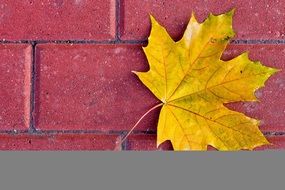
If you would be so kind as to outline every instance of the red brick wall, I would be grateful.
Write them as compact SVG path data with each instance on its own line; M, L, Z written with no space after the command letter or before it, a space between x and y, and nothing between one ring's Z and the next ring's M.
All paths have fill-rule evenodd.
M153 14L168 30L175 39L180 38L193 10L201 22L210 11L218 15L235 7L234 26L237 32L236 37L224 55L224 59L229 59L246 50L250 50L250 58L257 60L261 60L265 65L284 69L269 80L266 87L256 93L260 99L260 103L239 103L228 105L233 109L245 112L249 116L259 118L262 122L261 129L274 145L261 148L262 149L285 149L285 12L285 2L280 0L232 0L159 0L26 0L20 1L0 0L0 106L0 150L156 150L155 139L155 132L159 111L151 113L121 147L118 143L144 112L157 103L156 99L138 80L130 70L147 70L147 63L140 46L145 45L150 28L148 13ZM159 149L171 149L170 145L166 143Z

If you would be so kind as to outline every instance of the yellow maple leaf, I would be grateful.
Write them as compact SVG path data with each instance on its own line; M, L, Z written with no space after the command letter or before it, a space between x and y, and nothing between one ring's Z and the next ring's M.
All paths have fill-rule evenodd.
M254 62L248 59L248 53L244 53L237 57L229 61L224 61L220 59L229 41L235 34L232 28L232 19L234 10L218 16L211 15L202 23L197 22L193 14L182 39L176 42L171 38L165 29L151 16L152 28L149 40L148 46L143 49L149 62L150 68L149 72L135 72L140 79L162 103L155 107L162 106L159 118L157 133L157 146L166 140L170 140L175 150L207 150L207 146L210 145L220 150L236 150L247 149L251 150L258 146L264 145L269 143L260 131L258 127L259 121L248 117L241 113L231 110L224 106L224 103L243 101L258 101L254 94L255 90L263 86L265 82L273 73L277 72L276 69L264 66L259 62Z

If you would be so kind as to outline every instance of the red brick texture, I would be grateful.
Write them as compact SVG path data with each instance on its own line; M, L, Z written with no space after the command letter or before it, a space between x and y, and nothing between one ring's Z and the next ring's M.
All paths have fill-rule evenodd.
M285 18L285 10L284 1L276 0L249 0L245 1L241 0L159 0L161 1L149 0L142 1L136 0L121 0L121 7L122 7L120 25L122 39L134 40L141 39L146 39L149 33L150 27L148 15L151 14L166 27L173 38L179 38L183 32L189 20L190 16L193 10L199 21L201 21L211 12L215 14L220 14L230 10L236 8L233 24L237 32L237 39L285 39L285 33L284 22Z
M43 0L25 0L21 1L1 0L0 3L0 38L7 40L67 40L71 39L82 40L114 40L115 34L115 25L116 21L115 14L115 0L51 0L47 1Z
M0 134L0 150L118 150L117 145L120 139L120 137L116 135L110 135L88 134L38 134L34 135L26 134L17 134L19 135L11 134Z
M180 39L193 10L201 22L210 12L217 14L236 8L234 19L234 27L237 33L236 37L223 55L224 60L230 59L245 51L250 51L250 57L254 60L259 60L266 65L283 70L269 79L265 87L259 90L256 94L261 101L257 103L242 102L226 105L232 109L240 111L250 116L261 120L261 129L273 145L257 148L257 150L285 149L285 13L285 1L275 0L270 1L262 0L251 0L247 1L237 0L230 1L226 0L200 0L163 0L159 1L151 0L82 0L18 1L0 0L0 150L158 150L172 150L171 143L167 142L156 148L156 127L158 119L159 110L154 111L143 120L133 133L124 143L119 143L124 136L144 113L159 101L146 89L131 71L135 70L144 71L148 70L147 61L142 51L141 46L145 45L150 29L149 14L154 15L167 29L174 39Z
M108 131L129 130L136 121L143 113L157 102L149 91L144 89L131 71L132 70L142 70L146 69L147 64L141 51L139 45L94 45L78 44L74 45L58 44L45 44L36 46L36 108L35 112L36 120L36 127L41 130L91 130ZM156 120L154 114L153 117L147 118L141 126L147 127L154 131Z
M30 45L22 44L0 44L0 85L1 89L0 94L0 130L13 130L28 129L30 124L30 101L31 71L32 49Z

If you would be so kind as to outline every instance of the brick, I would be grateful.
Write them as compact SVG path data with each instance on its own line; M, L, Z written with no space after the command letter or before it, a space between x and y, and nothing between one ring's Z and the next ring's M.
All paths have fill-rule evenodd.
M156 135L131 135L127 140L127 144L126 148L127 150L140 151L150 151L165 150L173 150L173 148L170 142L171 141L166 141L166 142L159 146L159 148L156 147ZM281 150L285 149L285 136L270 136L266 139L271 143L273 144L269 145L258 147L254 150ZM216 149L210 146L208 146L208 150L211 151L216 151Z
M58 0L41 1L33 0L15 1L7 0L0 0L0 38L7 40L88 40L105 40L114 39L115 33L115 0L74 0L76 1Z
M285 149L285 136L266 136L267 140L271 143L270 145L266 145L255 148L254 150L256 151L275 150L281 150ZM212 151L216 151L216 149L211 146L208 146L208 150Z
M13 130L28 129L30 120L30 101L31 61L32 54L31 51L31 46L27 45L23 45L1 44L0 47L0 106L0 130Z
M267 137L268 141L273 144L269 145L268 145L256 148L256 150L284 150L285 148L285 136L269 136L271 137Z
M37 46L36 61L36 110L35 114L36 118L36 128L43 130L57 129L62 130L72 130L77 129L106 131L113 130L130 130L140 117L150 108L158 102L150 92L145 88L131 71L136 70L142 71L147 69L147 64L144 56L139 46L129 45L62 45L47 44ZM154 130L156 127L157 117L159 110L146 117L137 129L144 130Z
M194 11L199 21L203 21L207 16L211 12L215 14L220 14L230 10L235 7L236 9L233 26L237 33L236 38L241 39L285 39L285 30L284 25L281 21L285 19L285 1L273 0L269 1L265 0L247 0L249 1L235 0L230 1L228 0L175 0L170 1L164 0L159 1L153 0L141 1L125 0L121 0L121 35L122 39L133 40L145 40L149 34L150 29L149 14L151 14L155 16L161 24L165 26L173 38L177 39L182 36L192 12Z
M261 120L261 124L260 129L263 131L276 131L285 132L285 101L284 97L285 91L285 67L284 62L285 60L284 55L285 49L285 45L231 45L225 53L223 58L226 60L230 59L238 55L243 52L248 51L250 52L250 58L253 60L259 60L265 65L277 68L283 70L271 77L266 83L264 88L262 88L256 92L256 96L259 98L260 102L248 102L229 104L228 106L232 109L242 112L251 117Z
M0 134L0 150L50 150L48 151L55 150L116 150L117 144L119 137L115 135L109 135L87 134L50 134L48 135L44 134L40 135L22 134L18 134L14 135L10 134Z
M162 144L157 148L156 143L156 135L145 135L139 134L141 135L131 135L126 141L127 144L126 147L127 150L140 151L147 151L166 150L173 150L173 148L170 142L171 141L167 141Z
M112 130L118 131L123 130L129 130L139 118L144 113L157 102L153 95L146 89L130 71L135 70L143 71L147 69L147 64L144 56L141 50L138 46L128 45L121 45L117 46L107 45L41 45L37 47L37 58L36 119L37 128L42 130L57 129L62 130L85 129L105 131ZM266 87L257 92L260 102L258 103L238 103L227 105L232 109L243 112L247 115L262 120L261 131L284 131L285 125L284 126L285 103L283 98L285 91L284 82L284 59L282 55L285 50L285 46L281 45L277 46L269 45L231 45L225 53L223 59L230 59L247 50L251 51L250 56L253 60L260 60L266 65L278 68L283 70L274 76L266 83ZM159 112L158 109L143 120L137 129L147 131L156 129Z

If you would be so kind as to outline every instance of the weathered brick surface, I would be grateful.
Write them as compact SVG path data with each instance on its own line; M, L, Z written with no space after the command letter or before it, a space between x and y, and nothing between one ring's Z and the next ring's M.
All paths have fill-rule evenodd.
M144 88L131 71L134 70L146 70L147 66L143 55L139 46L127 45L51 45L41 45L37 47L37 61L36 70L37 74L36 87L36 127L42 130L55 129L65 130L69 129L99 130L103 131L114 130L123 130L130 129L144 112L155 104L157 101L148 90ZM155 129L156 116L153 114L144 121L141 126L146 130Z
M153 135L142 134L138 135L132 135L127 139L126 144L126 150L132 150L136 151L141 150L145 151L164 150L173 150L173 148L170 142L168 141L167 141L159 146L158 148L156 145L156 135Z
M266 65L280 69L280 72L269 79L265 87L259 90L256 94L260 102L240 102L226 105L231 109L242 112L251 117L262 120L260 128L274 145L257 148L257 150L285 149L285 67L285 43L285 29L283 20L285 20L285 2L280 0L251 0L247 1L235 0L231 1L225 0L160 0L69 0L28 0L18 1L0 0L0 150L162 150L173 150L170 141L157 148L155 134L159 113L159 109L150 113L139 125L122 146L119 142L122 135L129 131L142 115L149 109L159 102L131 71L147 71L149 66L141 48L142 40L146 40L150 31L149 14L153 14L161 24L165 26L175 40L180 39L193 10L200 22L211 12L217 15L236 7L233 23L236 33L236 44L229 45L222 59L229 60L245 51L250 51L250 59L259 60Z
M6 134L0 134L0 150L116 150L117 146L117 143L120 138L115 135L107 135L85 134L59 134L51 135L53 134L48 135L44 134L40 135L18 134L14 135Z
M271 144L271 145L264 146L256 148L256 150L283 150L285 149L285 137L283 136L270 136L272 137L268 137L268 139Z
M153 106L156 101L154 97L138 80L130 71L133 70L146 70L146 61L141 50L138 46L126 45L117 46L103 45L42 45L37 48L37 98L36 104L37 128L42 129L82 129L111 130L122 130L129 129L147 109ZM258 92L257 95L260 99L260 103L240 103L233 105L233 108L243 112L250 116L262 120L262 125L261 127L263 131L274 130L284 131L285 115L285 103L282 98L285 91L285 86L284 70L269 79L266 87ZM263 60L264 64L281 69L284 68L282 53L285 49L285 46L252 45L231 45L224 55L224 59L230 59L246 50L250 50L250 57L255 60ZM151 118L146 118L139 129L148 130L156 129L156 123L158 115L158 111L150 114Z
M13 40L69 40L73 39L80 40L105 40L114 39L115 33L115 0L73 0L75 1L67 0L51 0L47 1L33 0L14 1L8 0L0 0L0 39Z
M121 33L122 39L130 39L135 40L147 38L150 29L149 14L154 15L160 23L164 25L173 37L178 38L181 36L187 24L193 10L200 21L206 18L209 13L220 14L230 10L236 8L234 19L234 27L237 32L237 38L248 39L276 39L285 38L285 30L284 25L281 21L285 19L285 9L284 2L279 0L247 0L249 1L235 0L230 1L228 0L173 0L172 1L164 0L159 1L153 0L138 1L130 0L121 0L122 6L121 17L124 17L121 21Z
M30 92L31 60L32 56L31 47L32 46L26 45L1 44L0 47L0 130L11 130L28 129L30 120Z
M132 150L136 151L141 150L147 151L164 150L173 150L173 147L172 147L170 142L168 140L157 148L156 145L156 135L133 135L128 138L128 139L126 147L127 150ZM256 150L278 150L285 149L285 137L283 136L269 136L267 138L271 145L262 146L255 149ZM208 150L215 150L212 146L208 146Z

